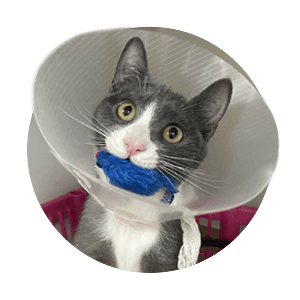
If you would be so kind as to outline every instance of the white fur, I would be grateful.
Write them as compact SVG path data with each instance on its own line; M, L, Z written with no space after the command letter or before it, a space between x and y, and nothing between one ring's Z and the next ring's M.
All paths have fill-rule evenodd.
M118 214L108 211L106 211L104 226L101 230L105 239L112 241L112 244L117 262L117 267L122 270L136 272L140 272L140 261L144 253L151 248L151 246L158 240L160 229L160 223L142 223L134 221L129 221Z
M112 242L114 252L117 262L117 267L122 270L140 272L140 261L144 253L152 247L157 241L159 237L160 227L160 223L143 223L124 218L118 213L106 211L105 219L101 231L103 238ZM154 113L156 105L153 103L148 106L140 117L133 122L124 127L115 129L106 138L106 147L109 152L123 159L129 158L124 143L124 138L133 138L140 143L146 146L146 150L138 153L130 158L133 163L144 168L155 169L158 161L157 147L150 139L150 123ZM97 168L101 180L108 181L102 169Z
M130 158L132 163L143 168L152 169L156 167L158 160L157 147L150 139L150 123L156 107L155 103L151 103L145 110L141 116L138 119L124 127L115 129L110 134L106 139L107 150L111 153L123 159L129 158L125 147L124 140L126 138L133 138L140 143L146 146L146 150L138 153Z

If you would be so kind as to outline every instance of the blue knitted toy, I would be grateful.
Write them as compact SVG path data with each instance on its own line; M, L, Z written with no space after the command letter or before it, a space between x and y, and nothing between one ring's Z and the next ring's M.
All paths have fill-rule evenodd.
M103 150L96 154L97 160L97 165L102 168L105 174L108 178L111 184L137 194L145 196L150 196L155 194L160 189L165 189L166 191L162 200L165 203L171 203L177 190L176 184L171 176L161 174L157 169L144 169L131 163L129 160L122 159Z

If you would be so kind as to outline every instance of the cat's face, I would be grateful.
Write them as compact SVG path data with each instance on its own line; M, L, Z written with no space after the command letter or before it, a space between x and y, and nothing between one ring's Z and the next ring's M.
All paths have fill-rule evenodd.
M98 150L105 149L109 152L123 159L130 159L133 164L149 169L158 169L164 174L170 174L178 184L188 177L191 171L199 167L207 152L207 142L214 133L219 121L223 116L229 104L232 88L230 80L224 79L213 84L198 96L189 101L182 96L161 85L154 85L149 79L146 52L142 41L138 38L133 38L126 45L119 60L109 95L101 101L94 114L93 123L98 129L95 136Z

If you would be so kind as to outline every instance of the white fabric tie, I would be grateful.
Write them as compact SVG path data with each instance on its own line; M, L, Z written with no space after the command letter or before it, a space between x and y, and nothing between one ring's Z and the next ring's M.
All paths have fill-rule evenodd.
M188 217L181 220L181 224L183 232L183 244L180 250L178 258L178 268L181 269L191 266L196 264L198 259L201 242L201 236L198 225L196 222L194 217Z

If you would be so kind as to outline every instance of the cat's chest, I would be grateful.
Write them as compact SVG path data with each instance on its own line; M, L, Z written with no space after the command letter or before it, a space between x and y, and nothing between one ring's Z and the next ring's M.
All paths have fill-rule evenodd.
M151 249L151 247L157 243L159 238L161 225L158 223L147 224L127 221L112 212L107 211L105 218L105 223L104 238L111 241L119 269L129 271L140 272L140 263L141 259L146 252Z

